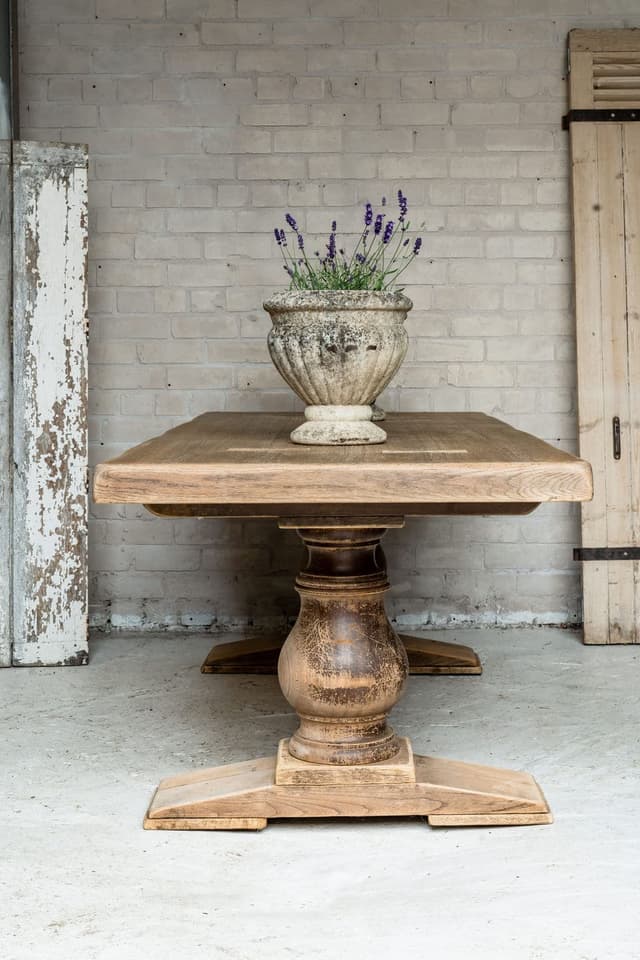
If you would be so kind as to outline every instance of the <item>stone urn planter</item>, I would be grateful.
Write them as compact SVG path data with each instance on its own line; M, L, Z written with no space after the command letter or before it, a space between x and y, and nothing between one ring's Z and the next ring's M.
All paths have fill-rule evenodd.
M291 441L301 444L340 445L382 443L386 438L385 431L372 422L372 403L394 377L406 354L408 342L404 321L413 302L400 292L361 290L292 290L274 296L264 303L264 309L270 314L273 326L268 336L268 346L272 361L285 381L306 404L305 421L292 432Z

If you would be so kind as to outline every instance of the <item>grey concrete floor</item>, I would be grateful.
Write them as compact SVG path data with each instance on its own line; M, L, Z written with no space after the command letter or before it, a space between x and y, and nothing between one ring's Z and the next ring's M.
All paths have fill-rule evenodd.
M558 630L448 631L445 638L474 644L486 667L481 678L414 678L393 719L398 732L411 735L415 751L531 771L542 785L557 820L552 826L430 829L420 820L276 822L261 833L144 832L140 823L157 780L172 773L272 753L279 738L292 732L296 723L273 678L202 676L197 669L211 642L209 637L112 637L95 640L90 667L0 671L1 741L0 957L4 960L175 960L283 960L287 958L377 960L408 956L494 960L639 960L640 948L640 648L583 648L576 633Z

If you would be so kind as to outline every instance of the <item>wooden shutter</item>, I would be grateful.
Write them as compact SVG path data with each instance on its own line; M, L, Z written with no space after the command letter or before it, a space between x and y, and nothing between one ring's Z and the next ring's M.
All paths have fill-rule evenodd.
M592 463L594 476L594 500L582 505L582 548L590 548L596 558L583 561L584 641L591 644L640 642L640 561L632 559L640 544L640 29L595 31L573 30L569 36L570 66L570 135L577 333L580 455ZM620 547L613 560L602 551Z

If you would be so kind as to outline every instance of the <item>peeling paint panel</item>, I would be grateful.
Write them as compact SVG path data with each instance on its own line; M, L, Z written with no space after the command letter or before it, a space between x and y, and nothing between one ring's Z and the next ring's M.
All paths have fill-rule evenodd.
M14 143L13 303L14 307L13 379L14 457L13 661L14 665L77 664L87 661L87 150L82 145Z
M10 332L11 314L11 222L12 218L11 183L11 145L9 140L0 140L0 667L11 666L11 553L12 479L11 452L12 448L11 431L11 346Z

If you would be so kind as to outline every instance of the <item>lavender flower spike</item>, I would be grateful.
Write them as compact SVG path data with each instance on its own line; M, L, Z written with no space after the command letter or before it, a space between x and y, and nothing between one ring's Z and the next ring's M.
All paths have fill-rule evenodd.
M304 239L302 233L297 233L298 246L300 250L304 250Z
M371 225L373 218L373 211L371 203L366 203L365 212L364 223L367 227Z
M418 237L415 241L413 249L413 254L416 255L418 254L421 248L422 244L422 238Z
M382 229L384 214L378 214L375 219L374 232L375 236L379 235Z
M285 217L286 221L291 228L297 232L298 230L297 224L295 220L291 214L287 213Z
M401 188L397 194L400 211L399 222L403 222L407 212L408 208L408 203L407 199L403 194Z
M280 247L282 242L283 241L281 241L279 228L275 227L277 228L274 228L274 235L277 242Z
M391 239L393 233L394 227L394 221L388 221L386 225L383 237L383 243L388 244Z

